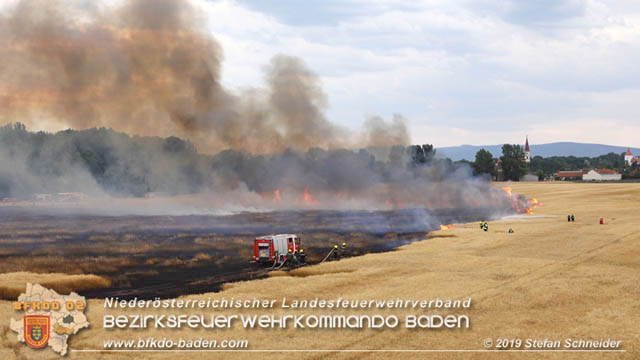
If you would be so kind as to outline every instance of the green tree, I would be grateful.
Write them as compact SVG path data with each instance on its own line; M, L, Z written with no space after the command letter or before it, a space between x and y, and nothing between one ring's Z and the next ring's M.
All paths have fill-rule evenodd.
M524 151L520 145L503 144L502 150L503 156L499 159L501 159L501 164L505 180L519 181L522 176L526 173L526 166L524 162Z
M410 146L407 150L410 156L411 160L410 165L416 167L414 166L419 166L429 164L433 159L435 155L436 150L434 148L432 144L426 144L422 145L416 145Z
M494 177L496 170L496 162L491 153L485 149L481 149L476 153L475 157L475 161L472 165L474 170L474 175L489 174Z

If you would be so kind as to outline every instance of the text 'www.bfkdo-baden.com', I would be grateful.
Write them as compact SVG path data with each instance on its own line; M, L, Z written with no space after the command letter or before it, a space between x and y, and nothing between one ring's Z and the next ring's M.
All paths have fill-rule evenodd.
M107 339L103 341L103 349L130 349L159 350L182 349L186 350L193 349L245 349L249 347L249 341L242 339L226 339L222 340L198 338L199 339L189 339L179 338L175 339L163 337L162 338L148 337L141 337L134 339Z

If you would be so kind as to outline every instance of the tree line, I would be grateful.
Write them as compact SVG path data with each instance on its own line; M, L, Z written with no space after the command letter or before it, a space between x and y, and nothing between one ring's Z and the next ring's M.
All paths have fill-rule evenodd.
M148 193L185 194L207 191L224 192L240 188L259 193L271 192L283 185L304 188L335 191L357 192L380 183L392 183L399 186L435 181L464 178L476 175L491 179L497 177L499 169L505 180L518 180L528 172L537 173L541 179L562 170L578 170L588 167L611 168L617 169L625 165L623 156L613 153L594 158L576 157L535 157L528 166L523 160L524 152L520 145L504 144L499 160L484 149L477 152L475 162L455 161L436 155L436 149L430 144L381 148L324 150L314 147L305 152L289 150L276 154L251 154L234 150L226 150L216 154L200 154L191 142L175 137L158 137L132 136L109 129L66 130L53 133L28 131L22 123L0 126L0 197L30 198L37 193L77 192L90 194L100 192L118 196L143 196ZM638 166L626 168L623 174L626 178L640 177Z
M485 175L495 179L502 175L504 180L518 181L527 173L535 174L541 180L552 177L560 171L576 171L596 168L619 170L625 179L640 179L640 170L637 163L628 167L624 160L624 153L618 154L613 152L595 157L557 156L548 157L534 156L528 164L524 161L524 149L519 145L505 144L502 148L502 156L495 158L489 151L482 149L476 153L475 160L472 164L475 175Z
M81 130L66 130L53 133L28 131L22 123L0 126L0 198L9 197L27 199L38 193L79 192L90 194L101 193L117 196L143 196L148 193L185 194L207 191L224 192L240 188L259 193L272 192L282 186L338 191L357 191L379 183L408 184L417 181L438 181L453 175L467 166L437 157L433 145L394 146L390 148L349 150L343 149L329 150L312 148L305 152L289 150L276 154L252 154L234 150L226 150L216 154L200 154L191 142L175 137L166 138L129 135L104 128Z

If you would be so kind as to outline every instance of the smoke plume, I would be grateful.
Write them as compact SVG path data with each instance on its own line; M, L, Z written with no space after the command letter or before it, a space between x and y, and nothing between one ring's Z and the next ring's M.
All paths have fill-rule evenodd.
M265 65L264 87L235 92L221 85L222 48L205 28L206 19L193 3L186 0L123 0L117 7L96 1L18 0L0 12L0 121L15 124L0 127L0 197L20 201L68 192L80 192L93 196L140 197L161 194L172 196L163 211L180 203L174 196L191 194L184 204L202 209L273 209L312 208L341 209L454 208L488 207L511 210L514 202L501 191L471 176L468 166L436 158L431 147L410 146L404 118L397 114L388 122L375 115L366 120L361 132L353 133L329 121L324 113L329 103L317 76L298 58L278 54ZM77 128L56 133L30 132L23 123L33 128ZM124 206L129 212L135 203Z
M265 87L234 93L221 86L222 48L204 26L205 20L194 4L184 0L127 0L116 7L93 1L19 0L0 15L0 119L3 123L20 121L30 127L51 129L105 127L140 135L185 137L194 142L200 151L210 153L230 148L257 153L279 152L289 148L302 151L314 147L326 148L403 145L409 144L406 128L401 116L388 123L378 117L368 119L361 134L352 134L326 119L327 98L316 75L298 58L279 55L270 60L265 71Z

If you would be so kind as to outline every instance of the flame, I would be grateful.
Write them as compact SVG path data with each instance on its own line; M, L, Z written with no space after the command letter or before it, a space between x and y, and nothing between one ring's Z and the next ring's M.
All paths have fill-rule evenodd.
M303 194L303 198L305 205L316 205L320 202L319 201L315 199L313 195L309 192L308 188L305 188Z
M353 201L353 195L347 191L338 191L330 192L316 191L312 188L306 186L293 190L271 189L265 192L259 193L261 200L245 198L237 201L246 206L255 206L261 204L265 205L270 204L275 208L280 208L284 204L294 203L297 207L311 208ZM449 198L444 196L438 199L412 199L391 192L386 200L378 199L386 204L386 209L400 209L416 207L435 208L456 208ZM533 210L543 204L536 197L528 198L513 192L511 187L504 186L502 190L507 198L514 212L520 214L534 214ZM494 196L488 204L494 206L504 206L505 199L500 196ZM483 203L472 198L467 200L467 205L473 207L482 207ZM453 229L452 225L441 225L442 230Z
M441 224L440 227L441 230L448 230L456 228L453 226L455 225L445 225Z
M515 195L512 192L512 188L506 186L501 188L506 193L508 197L511 201L513 210L519 213L533 214L535 212L532 210L543 204L541 204L534 196L532 199L527 199L521 196Z

